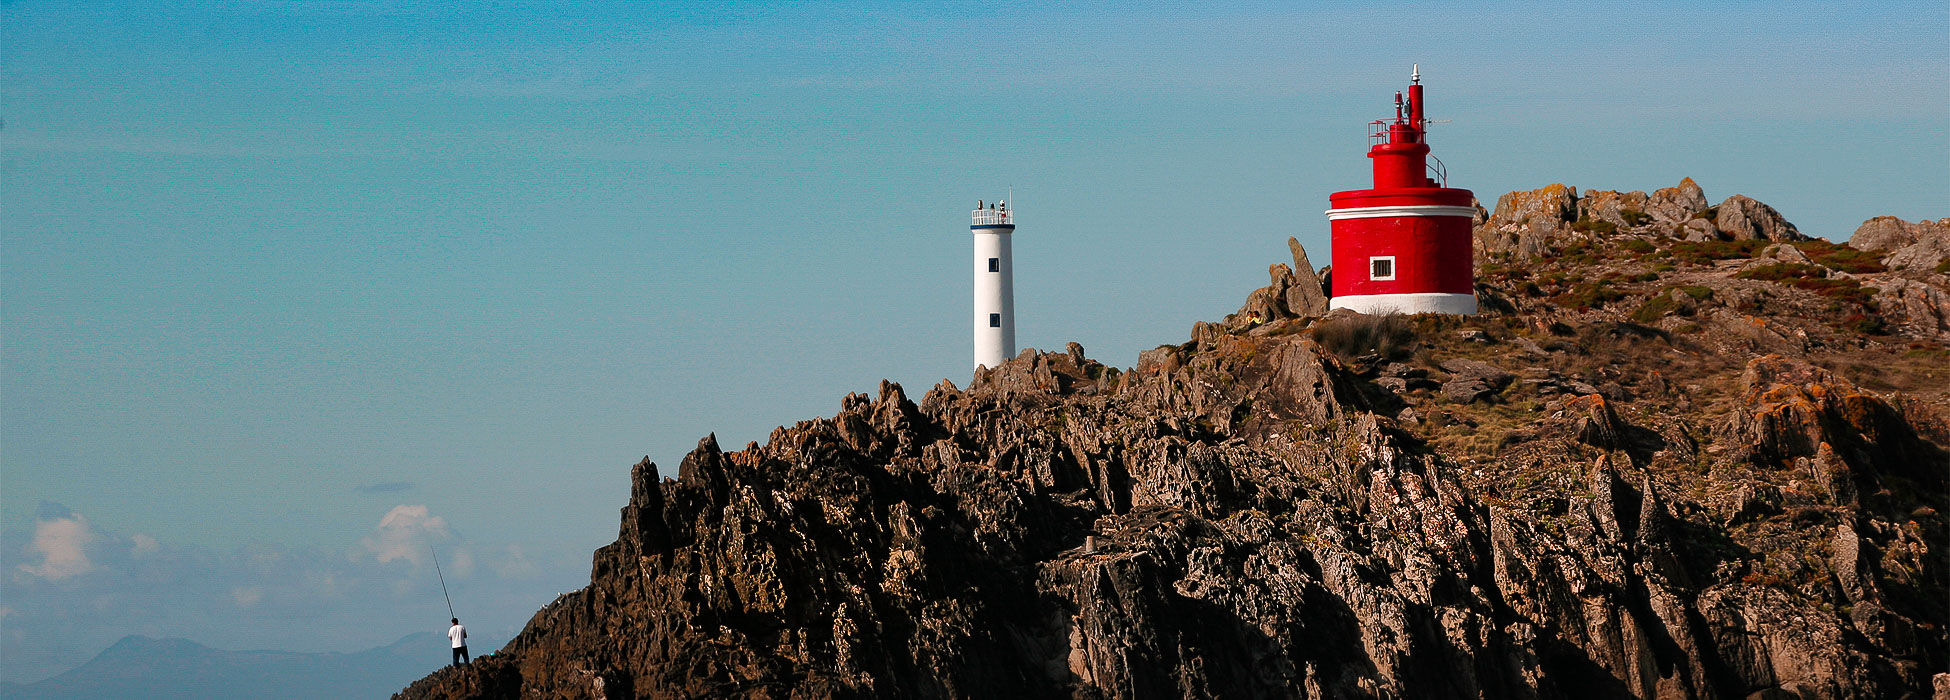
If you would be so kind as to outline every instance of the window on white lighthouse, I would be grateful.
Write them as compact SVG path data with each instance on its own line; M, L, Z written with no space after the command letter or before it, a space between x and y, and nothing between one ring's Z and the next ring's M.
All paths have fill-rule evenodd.
M999 258L995 257L988 258L988 271L993 273L995 272L999 272Z
M1370 258L1370 279L1380 281L1391 280L1395 279L1395 256L1378 256Z
M1001 327L1001 314L997 313L991 313L989 316L989 326L995 328Z

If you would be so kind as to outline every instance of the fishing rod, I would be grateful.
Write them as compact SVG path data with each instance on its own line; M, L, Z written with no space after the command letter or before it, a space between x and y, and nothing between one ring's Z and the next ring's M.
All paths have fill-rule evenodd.
M446 600L447 605L449 609L451 618L458 618L453 610L450 596L444 582L444 573L442 573L439 563L437 553L430 544L429 549L433 556L433 560L436 566L436 572L439 577L443 592L443 596Z

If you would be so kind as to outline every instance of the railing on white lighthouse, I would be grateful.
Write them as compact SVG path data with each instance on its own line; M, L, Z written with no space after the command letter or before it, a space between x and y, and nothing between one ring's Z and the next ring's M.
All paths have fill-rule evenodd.
M972 224L977 226L986 225L993 225L1012 224L1012 211L1007 209L989 208L980 208L972 211Z

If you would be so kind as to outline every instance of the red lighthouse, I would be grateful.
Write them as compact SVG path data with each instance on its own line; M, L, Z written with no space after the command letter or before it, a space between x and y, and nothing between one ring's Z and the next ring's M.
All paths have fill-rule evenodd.
M1469 190L1449 188L1439 159L1430 167L1430 148L1426 142L1424 102L1418 67L1413 73L1406 100L1397 92L1395 118L1374 121L1369 156L1373 162L1373 188L1334 193L1330 197L1332 256L1331 308L1345 308L1365 313L1434 313L1469 314L1478 311L1473 289L1472 233L1473 195Z

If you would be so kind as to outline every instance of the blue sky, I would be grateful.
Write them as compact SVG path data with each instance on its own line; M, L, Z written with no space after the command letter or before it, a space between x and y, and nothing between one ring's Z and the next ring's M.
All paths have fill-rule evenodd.
M379 543L434 544L478 562L459 578L482 625L510 631L556 592L586 583L588 551L613 539L630 463L647 454L669 469L706 432L739 446L784 423L834 412L842 395L891 377L917 396L942 378L967 383L967 209L1016 188L1018 298L1022 343L1052 349L1074 340L1116 365L1236 308L1295 236L1326 259L1325 195L1365 184L1363 122L1385 114L1411 63L1421 63L1437 128L1430 138L1453 181L1485 198L1560 181L1586 188L1651 190L1693 176L1713 200L1744 193L1775 206L1806 232L1840 240L1871 215L1941 218L1950 199L1950 12L1939 3L1364 4L880 3L514 5L377 2L88 3L19 0L0 4L0 466L0 674L25 681L61 670L126 633L171 634L218 646L345 650L384 643L444 618L427 564Z

